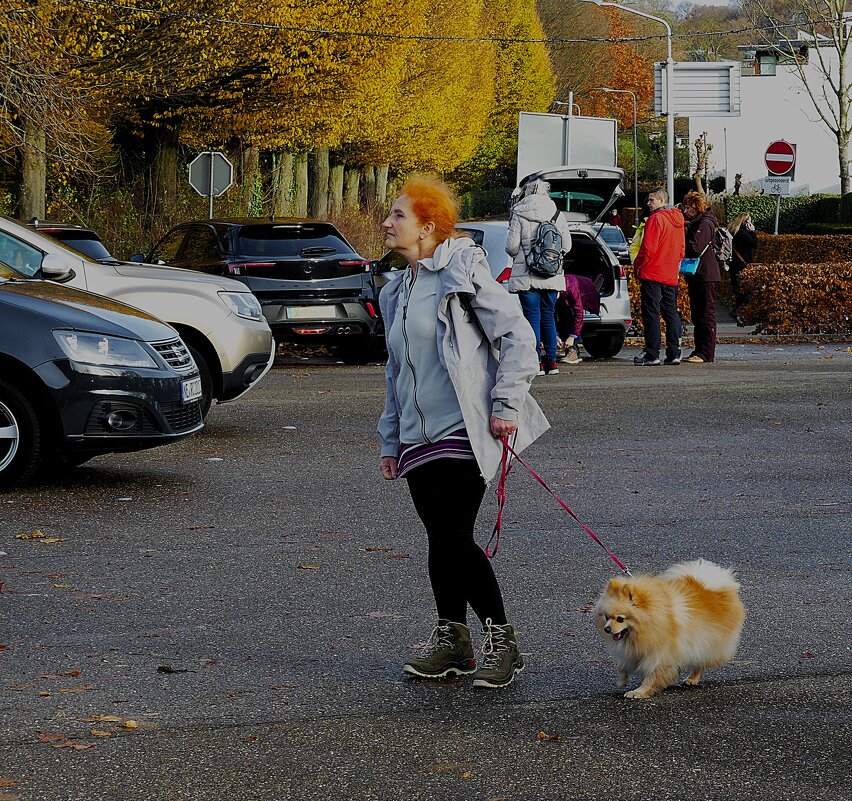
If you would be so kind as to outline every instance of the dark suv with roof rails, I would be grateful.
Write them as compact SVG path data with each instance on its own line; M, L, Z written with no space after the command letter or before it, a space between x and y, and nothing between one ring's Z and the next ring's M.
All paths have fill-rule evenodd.
M333 224L327 222L303 219L248 218L195 221L180 225L170 231L147 253L134 255L131 260L173 266L233 278L244 283L258 299L276 340L310 342L336 346L344 361L365 362L378 355L384 340L371 262L360 256Z

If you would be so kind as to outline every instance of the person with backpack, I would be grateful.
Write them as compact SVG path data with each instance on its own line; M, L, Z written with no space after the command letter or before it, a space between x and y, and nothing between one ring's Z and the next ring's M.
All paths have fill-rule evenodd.
M749 301L749 295L742 292L740 284L740 273L753 261L757 243L757 235L754 224L749 213L745 212L736 216L728 226L728 230L732 236L732 258L730 268L730 280L735 299L735 313L737 317L738 325L742 324L738 311Z
M683 362L694 364L711 363L715 360L717 325L715 306L717 286L721 278L720 262L716 250L723 251L722 238L719 234L720 226L704 195L696 191L691 191L683 198L684 214L687 220L686 241L686 257L700 259L696 273L686 275L694 333L694 351Z
M534 179L524 187L523 195L512 208L507 235L506 252L514 258L508 287L510 292L518 294L523 312L544 352L540 359L539 375L554 375L560 373L556 363L557 347L557 335L554 309L558 293L565 290L563 259L571 247L571 239L567 224L549 194L549 182Z

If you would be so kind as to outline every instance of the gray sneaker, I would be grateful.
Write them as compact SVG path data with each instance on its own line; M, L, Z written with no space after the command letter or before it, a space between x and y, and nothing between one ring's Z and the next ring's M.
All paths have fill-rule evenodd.
M480 664L473 677L473 687L498 688L508 686L514 679L515 675L521 672L525 666L519 650L513 628L510 624L494 625L489 617L486 621L483 631L485 638L482 647L482 658Z
M468 626L439 618L438 624L433 630L422 655L409 659L402 669L407 673L418 677L435 679L456 675L465 675L473 673L477 667Z

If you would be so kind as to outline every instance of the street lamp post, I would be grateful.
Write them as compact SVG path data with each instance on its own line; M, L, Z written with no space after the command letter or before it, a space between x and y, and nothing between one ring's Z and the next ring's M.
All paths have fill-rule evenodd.
M638 228L639 222L638 180L638 158L637 135L637 98L635 93L629 90L604 87L595 87L592 91L601 91L607 93L623 93L631 95L633 106L633 144L634 178L634 228Z
M674 115L673 104L674 66L672 55L672 32L670 24L664 19L647 13L631 7L604 0L580 0L584 2L590 2L602 7L611 7L658 22L666 27L667 47L666 74L665 85L666 143L666 172L667 188L670 203L674 203Z

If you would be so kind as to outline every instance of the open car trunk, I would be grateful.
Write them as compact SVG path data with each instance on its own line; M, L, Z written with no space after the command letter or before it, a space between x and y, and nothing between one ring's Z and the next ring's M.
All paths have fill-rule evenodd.
M598 245L594 242L591 236L582 231L571 231L572 244L571 249L566 255L563 263L565 273L584 276L592 281L602 296L608 296L614 294L616 290L616 268L608 261Z

